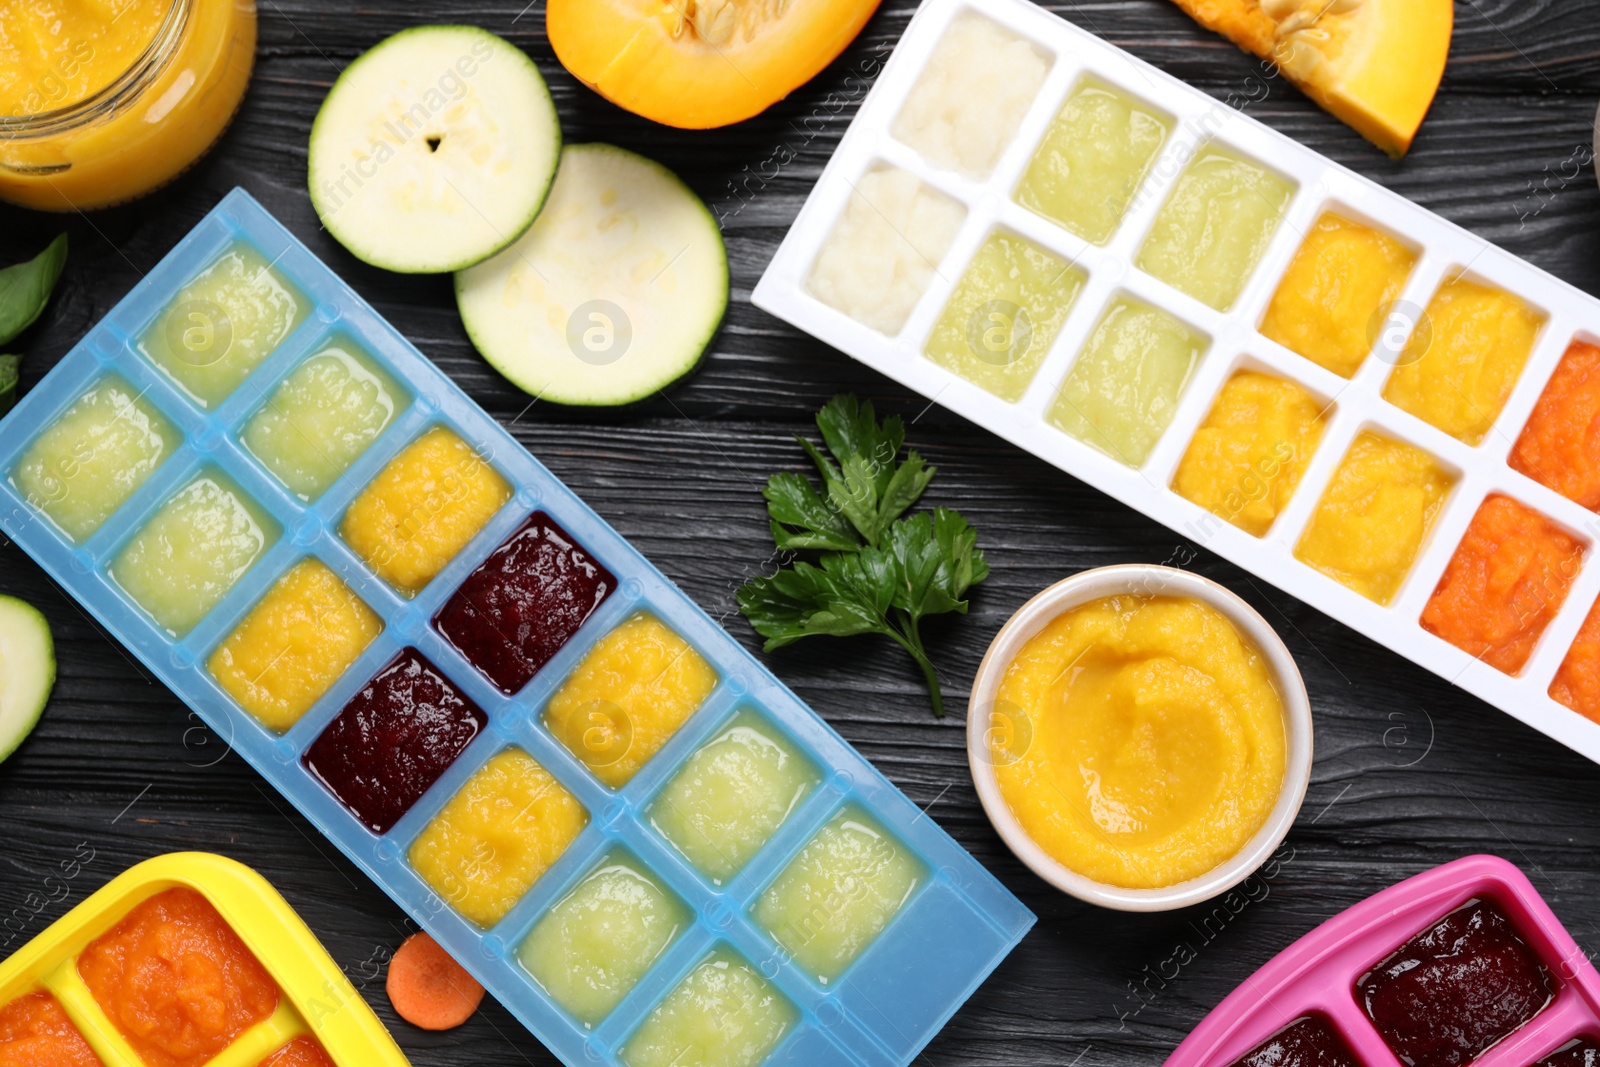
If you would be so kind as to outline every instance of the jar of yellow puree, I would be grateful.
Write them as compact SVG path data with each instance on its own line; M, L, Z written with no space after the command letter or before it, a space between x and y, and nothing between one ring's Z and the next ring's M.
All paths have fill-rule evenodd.
M195 162L223 132L243 97L253 62L256 28L255 0L0 0L0 198L28 207L60 211L100 208L132 199L165 184Z
M1286 648L1264 620L1239 598L1207 579L1173 568L1133 565L1090 570L1053 586L1024 606L997 635L975 679L969 715L969 758L984 808L1012 850L1047 881L1082 899L1126 910L1160 910L1192 904L1230 889L1263 863L1283 839L1305 795L1311 764L1311 716L1303 682Z

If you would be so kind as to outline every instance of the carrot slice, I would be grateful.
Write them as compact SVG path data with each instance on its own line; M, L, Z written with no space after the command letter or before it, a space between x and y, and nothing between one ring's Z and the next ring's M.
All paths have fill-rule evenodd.
M445 1030L460 1026L476 1011L484 995L484 988L427 933L417 933L408 938L394 954L388 966L386 992L397 1013L406 1021L424 1030Z

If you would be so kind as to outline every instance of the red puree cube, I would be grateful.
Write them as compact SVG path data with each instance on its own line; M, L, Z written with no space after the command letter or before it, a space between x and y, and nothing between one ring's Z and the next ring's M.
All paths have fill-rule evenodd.
M303 760L307 768L368 828L379 834L386 833L449 767L487 723L487 716L416 649L408 648L381 670L346 706L309 748Z
M517 692L564 646L617 585L614 577L544 513L535 513L471 574L433 621L438 631L507 695Z
M1358 1061L1341 1036L1322 1017L1308 1016L1295 1021L1235 1063L1232 1067L1358 1067Z
M1474 899L1414 937L1357 982L1357 993L1380 1033L1399 1058L1413 1067L1461 1067L1528 1022L1554 998L1549 973L1502 912L1490 902Z

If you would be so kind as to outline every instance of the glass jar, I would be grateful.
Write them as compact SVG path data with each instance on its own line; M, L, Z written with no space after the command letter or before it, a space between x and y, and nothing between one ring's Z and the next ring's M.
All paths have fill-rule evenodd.
M25 207L56 211L85 210L117 204L145 194L173 179L206 152L227 126L242 99L253 64L256 29L255 0L176 0L139 11L155 23L150 43L125 65L119 55L114 23L135 6L132 0L108 23L91 24L98 40L71 41L71 28L55 24L45 30L56 50L40 70L22 73L0 112L0 198ZM104 83L80 98L52 107L52 95L72 95L63 87L70 80ZM6 19L49 18L50 14L25 3L3 8ZM18 39L28 27L6 26L7 36Z

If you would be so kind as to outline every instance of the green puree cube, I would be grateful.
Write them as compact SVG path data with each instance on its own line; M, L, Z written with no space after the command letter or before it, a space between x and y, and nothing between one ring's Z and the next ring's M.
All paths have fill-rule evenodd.
M13 469L13 483L29 503L43 511L76 543L85 541L141 486L181 443L181 434L158 410L119 376L110 375L99 380L35 440Z
M276 539L279 531L276 522L226 477L214 471L205 471L172 496L123 548L109 568L115 581L161 625L181 638L218 603Z
M1204 350L1205 341L1166 312L1124 297L1113 303L1073 363L1046 418L1050 424L1104 452L1132 468L1143 464L1174 416L1181 395Z
M755 1067L763 1062L798 1018L798 1012L776 989L730 949L722 947L698 964L644 1021L622 1049L619 1057L629 1067Z
M1104 246L1116 231L1170 130L1168 121L1118 92L1091 83L1082 85L1067 100L1046 132L1015 193L1016 201L1085 240Z
M692 918L688 908L629 855L615 854L608 857L540 920L517 951L520 961L553 998L586 1026L596 1026L629 993Z
M744 710L716 737L694 754L659 794L648 812L653 825L703 873L719 885L737 873L765 844L794 809L821 780L815 765L796 752L791 744L753 712Z
M793 958L797 964L826 984L839 976L874 941L904 905L926 874L923 864L855 805L848 805L824 826L760 897L753 911L754 918Z
M312 303L292 288L278 271L249 245L241 243L229 249L196 278L184 286L138 341L139 350L173 379L203 408L217 407L306 318Z
M264 405L249 421L242 434L243 443L275 476L304 501L315 501L372 444L394 419L403 396L397 384L361 354L341 345L331 345L309 358L280 383Z
M927 358L1009 402L1022 398L1061 327L1084 282L1084 272L1026 240L1001 230L991 234L968 266L928 339Z
M1260 166L1214 148L1202 151L1181 175L1157 217L1138 255L1138 268L1219 311L1231 309L1278 228L1296 186Z

